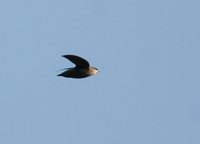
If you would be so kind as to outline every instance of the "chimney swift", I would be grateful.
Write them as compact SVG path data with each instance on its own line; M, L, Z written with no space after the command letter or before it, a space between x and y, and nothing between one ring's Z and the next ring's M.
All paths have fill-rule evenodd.
M89 76L95 75L98 71L98 69L94 67L90 66L89 62L86 60L78 56L72 55L63 55L63 57L67 59L76 65L74 66L76 67L70 68L66 68L64 72L58 75L58 76L62 76L68 78L85 78Z

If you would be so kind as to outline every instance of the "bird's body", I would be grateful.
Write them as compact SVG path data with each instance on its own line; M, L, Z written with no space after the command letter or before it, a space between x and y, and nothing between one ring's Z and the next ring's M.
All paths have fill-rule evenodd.
M72 55L64 55L63 57L67 58L69 60L76 65L74 68L68 68L67 70L57 76L62 76L68 78L85 78L89 76L95 75L98 71L98 69L94 67L92 67L90 66L88 61L78 56Z

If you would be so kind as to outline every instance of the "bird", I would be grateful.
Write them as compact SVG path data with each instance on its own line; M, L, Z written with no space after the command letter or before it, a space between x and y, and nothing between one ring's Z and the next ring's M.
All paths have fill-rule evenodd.
M96 74L100 71L97 68L90 66L89 62L86 60L78 56L74 55L65 55L61 56L69 60L70 61L74 64L75 64L75 67L70 68L66 68L62 70L67 70L62 73L61 73L56 76L61 76L67 78L73 78L78 79L85 78Z

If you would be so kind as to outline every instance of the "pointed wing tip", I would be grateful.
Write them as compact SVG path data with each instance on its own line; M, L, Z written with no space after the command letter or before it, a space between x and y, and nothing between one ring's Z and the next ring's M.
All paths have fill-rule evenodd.
M62 55L62 57L67 58L72 57L75 56L73 57L78 57L78 56L70 54L66 54L68 55Z
M76 65L76 67L83 68L89 67L89 62L88 61L84 59L79 56L70 54L66 55L63 55L61 56L67 59Z
M62 57L66 57L65 58L69 55L62 55Z

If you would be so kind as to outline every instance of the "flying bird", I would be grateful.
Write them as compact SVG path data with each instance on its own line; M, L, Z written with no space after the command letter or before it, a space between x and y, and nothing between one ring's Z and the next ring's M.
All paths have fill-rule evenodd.
M94 74L98 73L98 69L94 67L90 66L89 62L86 60L78 56L74 55L63 55L63 57L67 59L76 65L72 68L67 68L62 70L67 70L57 76L62 76L68 78L77 78L77 79L81 78L85 78L89 76L96 75Z

